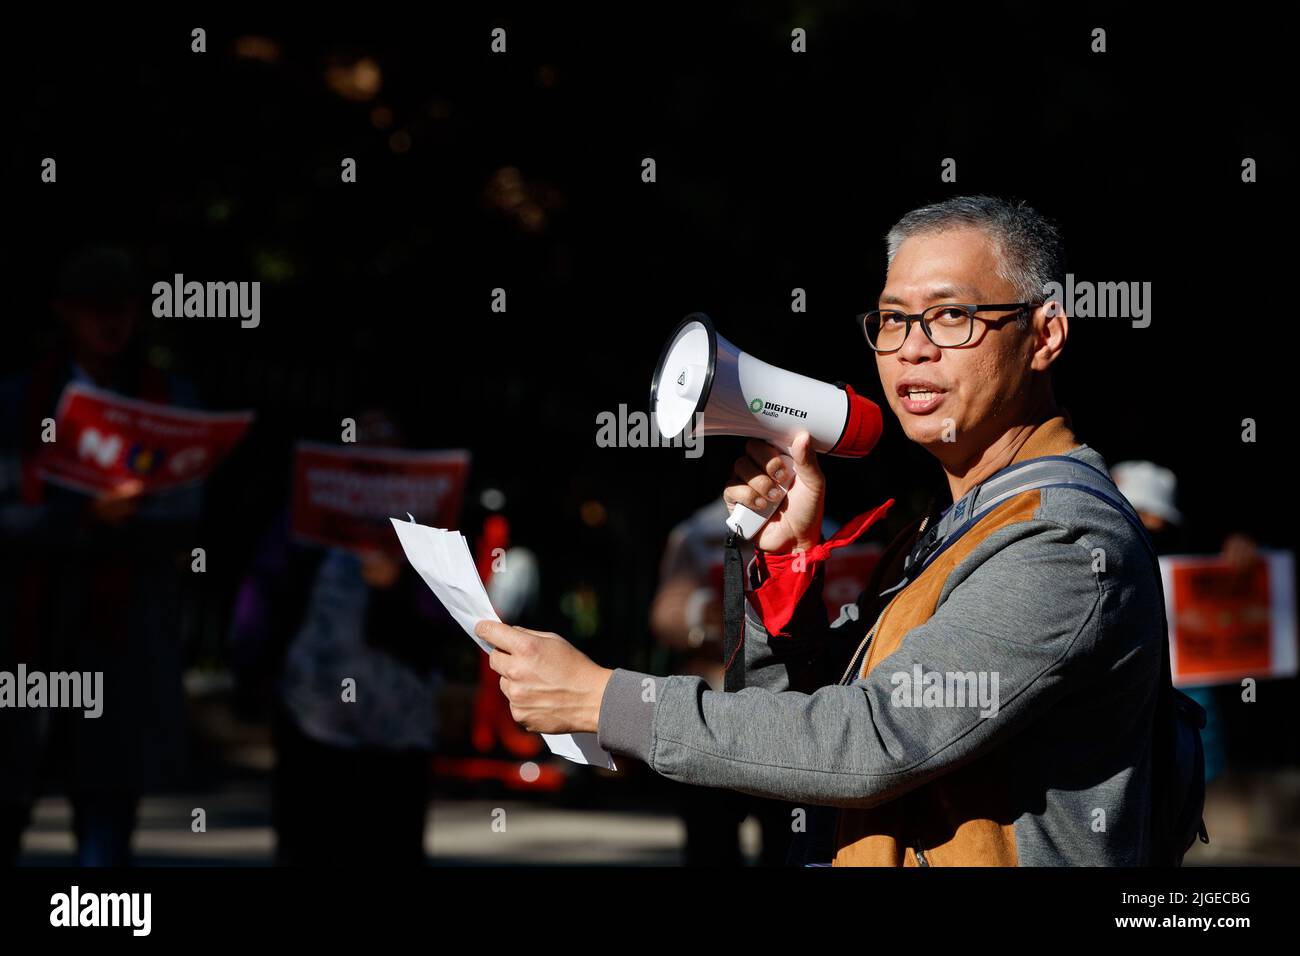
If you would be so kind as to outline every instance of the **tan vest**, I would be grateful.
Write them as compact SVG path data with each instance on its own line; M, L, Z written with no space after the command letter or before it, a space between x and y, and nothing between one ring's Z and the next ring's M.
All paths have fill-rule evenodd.
M843 809L840 813L833 866L918 866L914 848L921 845L927 864L954 866L1014 866L1018 864L1013 825L1014 802L1004 787L1015 769L1003 766L1004 755L998 750L895 799L871 809ZM931 618L948 575L985 537L1012 523L1031 520L1040 503L1040 491L1020 493L993 509L942 554L887 605L858 676L865 676L880 662L898 650L908 632ZM1047 455L1062 455L1079 445L1071 429L1068 411L1038 425L1014 457L1012 464Z

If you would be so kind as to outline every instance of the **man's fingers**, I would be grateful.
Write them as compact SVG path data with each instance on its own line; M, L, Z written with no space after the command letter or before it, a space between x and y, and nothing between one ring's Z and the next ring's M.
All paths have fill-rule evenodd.
M770 493L779 488L771 478L767 477L748 456L736 460L734 467L736 479L745 484L736 483L728 487L724 494L724 498L731 503L740 503L752 509L764 509L768 500L778 500L781 496L780 491L773 498Z
M539 637L551 637L553 632L543 632L517 625L512 626L517 630L526 632L527 633Z
M796 474L802 482L814 488L820 487L824 481L816 453L812 448L812 442L811 435L805 431L796 436L791 447L791 456Z
M526 636L516 632L516 629L504 623L484 619L475 624L475 634L495 647L508 653L516 653L529 640Z
M746 454L761 471L780 484L785 485L789 476L786 462L782 460L783 450L769 442L758 439L752 438L746 442Z
M494 650L489 655L488 661L492 670L502 675L503 680L509 676L508 671L512 664L511 655L500 650Z

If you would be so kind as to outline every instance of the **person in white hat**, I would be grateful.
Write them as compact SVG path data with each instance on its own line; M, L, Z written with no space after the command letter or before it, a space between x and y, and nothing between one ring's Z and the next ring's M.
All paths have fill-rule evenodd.
M1109 471L1117 486L1138 513L1147 529L1152 532L1160 532L1170 525L1182 527L1183 517L1176 505L1177 479L1172 471L1148 461L1126 461L1114 465Z
M1181 549L1184 518L1177 505L1177 477L1171 470L1148 461L1132 460L1117 463L1109 468L1112 479L1137 512L1151 536L1158 553L1169 554ZM1257 544L1250 535L1235 531L1225 537L1222 547L1222 559L1238 569L1248 568L1258 556Z

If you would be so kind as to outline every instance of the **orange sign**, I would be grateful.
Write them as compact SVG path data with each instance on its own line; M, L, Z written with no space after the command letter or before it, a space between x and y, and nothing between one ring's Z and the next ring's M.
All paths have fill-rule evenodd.
M1295 613L1293 581L1293 556L1288 552L1265 552L1249 568L1237 570L1217 558L1174 556L1161 558L1169 625L1174 684L1183 686L1237 681L1246 676L1260 678L1290 676L1296 672Z

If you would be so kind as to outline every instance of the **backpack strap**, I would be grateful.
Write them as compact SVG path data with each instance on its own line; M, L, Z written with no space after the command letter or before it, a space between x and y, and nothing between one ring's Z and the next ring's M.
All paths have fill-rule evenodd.
M1156 560L1155 549L1136 512L1105 473L1079 460L1064 456L1045 456L1009 466L969 491L945 511L941 517L917 541L904 564L904 574L909 581L951 546L991 510L1010 498L1025 492L1046 487L1073 487L1091 494L1105 501L1121 513L1135 529L1152 558Z

